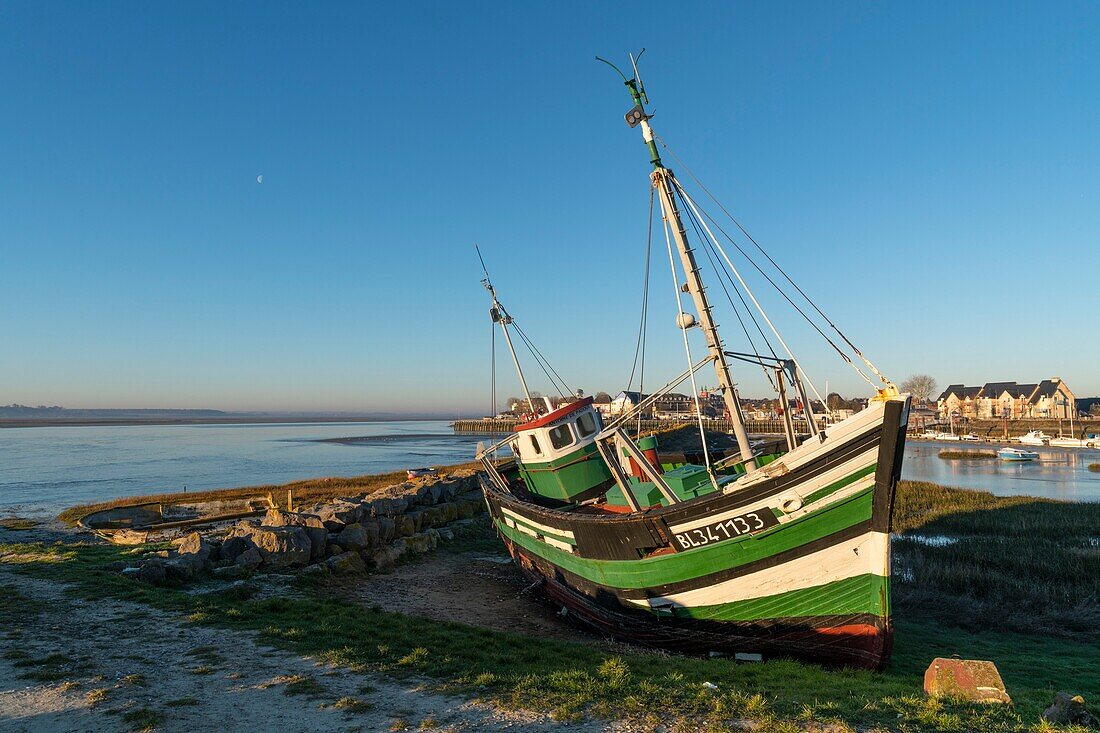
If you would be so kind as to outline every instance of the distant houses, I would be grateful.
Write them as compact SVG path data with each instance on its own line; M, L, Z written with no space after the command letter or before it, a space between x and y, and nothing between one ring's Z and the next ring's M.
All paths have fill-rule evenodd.
M937 410L940 420L946 420L955 417L986 419L1055 418L1067 418L1076 414L1076 398L1065 382L1056 376L1038 383L1022 384L1015 382L991 382L981 386L949 385L937 399Z

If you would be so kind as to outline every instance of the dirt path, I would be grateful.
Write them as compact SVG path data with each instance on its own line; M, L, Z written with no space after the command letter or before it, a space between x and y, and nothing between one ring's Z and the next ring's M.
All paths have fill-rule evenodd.
M585 733L623 729L618 725L593 722L561 724L539 715L501 711L488 704L446 696L376 676L360 675L284 651L259 646L249 634L187 625L142 605L110 600L85 601L67 595L63 586L0 569L0 583L17 587L38 609L24 615L17 627L0 630L0 731L37 733L131 731L149 726L158 731L192 733L196 730L383 731L403 729L462 731L507 729L519 733ZM440 568L431 574L438 578L448 574ZM408 567L430 569L428 563Z
M498 630L573 641L602 642L582 628L566 621L552 608L533 597L526 581L506 554L490 554L483 552L451 552L445 546L420 562L397 565L391 572L375 575L347 590L348 597L367 606L378 605L404 614L457 622Z

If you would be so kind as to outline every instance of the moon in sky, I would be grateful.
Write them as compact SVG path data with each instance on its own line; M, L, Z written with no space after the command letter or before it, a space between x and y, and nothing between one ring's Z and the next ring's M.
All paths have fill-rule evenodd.
M262 175L258 175L256 179L258 184L262 184L263 182L263 175L261 174Z

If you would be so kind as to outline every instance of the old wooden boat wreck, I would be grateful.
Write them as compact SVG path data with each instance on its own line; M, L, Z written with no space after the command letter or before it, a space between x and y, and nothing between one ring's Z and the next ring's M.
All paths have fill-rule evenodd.
M682 374L620 414L604 417L587 398L557 404L532 397L511 337L517 331L551 380L557 375L504 308L487 276L484 283L492 298L491 318L502 330L526 395L528 416L508 437L477 452L485 467L484 492L495 527L518 566L543 595L569 616L619 639L686 652L798 657L835 665L880 668L889 658L892 640L890 600L890 538L892 503L901 468L909 403L756 242L755 260L693 199L662 160L645 106L649 103L632 56L633 77L622 77L635 105L625 118L631 127L640 127L651 163L651 212L656 197L674 280L687 367ZM779 275L765 277L816 330L874 389L867 408L822 427L806 388L814 387L725 250L730 243L763 275L771 265ZM632 434L631 425L661 397L686 380L698 396L695 374L713 368L738 449L724 452L708 450L705 438L697 455L662 455L658 437ZM735 360L761 368L781 400L784 435L777 441L751 443L730 364ZM750 351L725 350L688 227L742 324L755 322L759 338L744 328ZM691 340L705 341L706 356L691 355ZM797 292L790 297L777 283L786 282ZM695 415L704 411L696 396Z

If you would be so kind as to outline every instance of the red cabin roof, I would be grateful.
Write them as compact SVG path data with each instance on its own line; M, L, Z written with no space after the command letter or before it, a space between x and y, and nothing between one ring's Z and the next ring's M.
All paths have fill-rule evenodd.
M586 398L570 403L534 420L515 426L517 432L545 426L554 422L563 417L578 411L592 404L594 399L591 396Z

